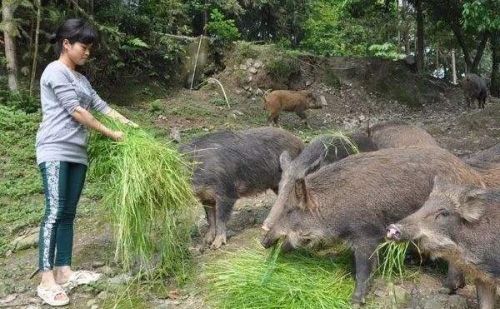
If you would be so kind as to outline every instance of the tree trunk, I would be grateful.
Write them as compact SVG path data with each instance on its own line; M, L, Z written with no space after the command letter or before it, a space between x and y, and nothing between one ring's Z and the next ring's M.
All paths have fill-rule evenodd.
M32 96L33 89L35 81L37 62L38 55L39 41L40 24L41 16L41 0L36 0L35 3L36 3L37 11L36 28L35 32L34 49L33 60L32 64L31 77L30 84L29 95Z
M5 53L7 64L8 84L9 90L14 91L18 91L17 74L17 69L16 52L14 36L12 35L15 31L13 21L13 9L8 1L3 0L2 3L2 17L4 25L4 33Z
M500 97L500 31L495 31L497 32L492 33L491 39L492 59L491 81L490 90L490 94L496 97Z
M417 31L417 38L416 59L417 71L421 73L422 71L423 73L424 65L424 22L423 17L422 0L416 0L416 9Z

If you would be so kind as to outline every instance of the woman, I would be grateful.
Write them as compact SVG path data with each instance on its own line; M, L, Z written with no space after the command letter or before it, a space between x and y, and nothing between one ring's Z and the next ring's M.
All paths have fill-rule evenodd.
M87 61L93 44L97 36L93 28L81 19L68 19L61 25L51 39L51 43L56 44L56 52L59 56L58 60L52 62L45 69L40 79L42 112L43 116L36 138L36 158L42 175L45 197L45 214L40 228L39 245L39 269L41 273L41 282L37 289L37 295L50 305L61 306L69 303L69 299L63 288L70 285L87 284L98 279L100 274L88 271L71 271L71 264L73 237L73 224L77 205L84 183L88 163L87 156L87 128L91 128L116 141L123 140L123 132L110 130L92 116L88 110L92 109L134 127L138 126L108 106L97 94L83 75L75 71L76 67L82 65Z

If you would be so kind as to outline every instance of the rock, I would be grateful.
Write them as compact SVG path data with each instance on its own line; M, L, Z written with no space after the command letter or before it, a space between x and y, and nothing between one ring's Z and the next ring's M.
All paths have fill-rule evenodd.
M260 69L263 65L262 61L258 60L255 61L253 66L258 69L259 67Z
M105 262L101 261L95 261L92 263L92 267L95 268L99 268L104 266L105 264Z
M455 309L467 309L468 307L466 299L462 296L458 295L450 295L448 301L448 307L446 308Z
M247 82L249 82L250 83L253 79L253 75L252 77L251 75L247 77Z
M312 81L308 80L305 82L305 86L307 87L311 85L312 83Z
M104 266L100 269L100 272L107 276L112 275L114 271L110 266L106 265Z
M116 285L120 285L128 283L132 278L129 274L121 274L109 279L108 278L108 283L111 284Z
M410 293L405 289L398 285L396 285L390 290L390 294L396 302L398 304L405 304L409 301L410 297Z
M247 66L243 64L242 64L239 66L240 70L246 70L247 68Z
M97 298L101 299L102 300L106 299L108 296L107 292L105 291L100 292L97 296Z
M251 58L247 58L245 63L247 67L251 67L253 65L254 61L255 60Z
M91 300L87 301L86 305L89 307L90 307L94 306L97 302L97 300L95 299L89 299Z
M326 99L324 95L320 95L321 106L322 105L324 107L328 106L327 100Z
M248 85L244 85L246 86L243 86L243 88L246 92L247 91L251 90L251 87Z
M100 307L97 305L93 305L92 304L91 309L97 309Z
M255 92L255 95L261 96L265 93L259 88L257 88Z
M425 309L439 309L443 308L454 309L466 309L468 308L466 299L462 296L458 295L453 295L449 296L449 295L436 294L430 298L425 300L423 307Z
M17 237L17 238L10 243L13 252L22 250L37 246L38 244L38 237L39 239L38 233L38 229L37 232Z
M179 143L181 142L181 138L179 129L176 127L172 127L170 131L169 137L176 142Z
M252 68L251 66L248 70L250 73L255 74L259 71L255 68L253 66Z
M13 294L8 295L4 298L0 299L0 304L3 304L1 305L7 304L13 301L17 298L18 294L15 293Z

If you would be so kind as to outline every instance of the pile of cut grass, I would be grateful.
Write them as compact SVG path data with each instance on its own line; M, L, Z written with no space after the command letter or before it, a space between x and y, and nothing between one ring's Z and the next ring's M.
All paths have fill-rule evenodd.
M295 252L288 254L280 254L280 247L275 247L266 258L266 251L254 249L246 249L233 253L228 253L227 257L218 260L206 266L207 286L207 300L217 308L350 308L350 299L354 286L354 281L349 272L350 254L346 250L336 258L321 257L303 252Z
M197 204L190 181L191 167L172 144L158 142L144 130L131 128L106 119L101 119L108 127L125 132L125 140L116 143L98 134L92 134L89 149L89 155L91 163L90 177L103 188L105 206L110 212L116 238L115 258L127 269L138 269L142 274L175 276L177 280L184 280L188 274L190 257L188 248L191 242L190 236L194 221L194 208Z

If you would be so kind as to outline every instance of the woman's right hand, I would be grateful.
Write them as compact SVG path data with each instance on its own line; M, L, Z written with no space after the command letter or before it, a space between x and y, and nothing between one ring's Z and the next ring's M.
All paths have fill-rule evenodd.
M115 141L122 141L124 137L124 133L120 131L112 131L109 137L113 139Z

